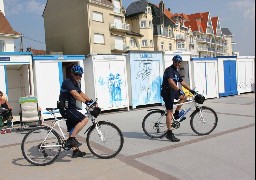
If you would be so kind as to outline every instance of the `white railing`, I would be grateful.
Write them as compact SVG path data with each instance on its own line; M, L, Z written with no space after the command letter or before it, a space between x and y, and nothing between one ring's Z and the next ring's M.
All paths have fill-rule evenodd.
M128 45L124 44L112 44L111 46L112 48L110 49L115 50L126 51L130 49L130 47Z
M122 23L111 23L110 26L111 29L116 29L128 31L130 30L130 24Z

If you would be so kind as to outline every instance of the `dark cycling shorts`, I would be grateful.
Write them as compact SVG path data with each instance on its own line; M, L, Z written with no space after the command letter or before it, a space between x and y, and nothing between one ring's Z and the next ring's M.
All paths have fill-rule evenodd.
M87 117L76 109L68 109L60 111L61 115L68 120L66 122L67 127L67 131L69 132L80 122Z
M170 95L172 96L163 97L163 99L165 103L166 110L173 110L174 99L178 100L180 98L181 94L180 95L177 91L177 93Z

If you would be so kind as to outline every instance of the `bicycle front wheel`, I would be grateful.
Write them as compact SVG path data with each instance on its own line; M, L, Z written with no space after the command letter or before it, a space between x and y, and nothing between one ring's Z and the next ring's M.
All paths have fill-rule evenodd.
M121 131L115 124L108 122L100 121L102 122L98 122L98 126L93 126L88 132L86 141L89 149L91 153L98 157L103 159L107 159L115 157L121 150L123 146L124 141L122 132Z
M52 163L56 160L60 153L61 149L61 141L59 136L57 132L47 127L40 127L32 130L27 133L24 137L22 141L21 147L22 153L25 159L30 163L37 166L43 166L48 165Z
M152 111L147 114L144 118L142 124L142 128L144 132L148 137L153 138L160 138L164 136L165 136L166 132L167 132L167 128L166 121L165 111L161 110L155 110L157 111Z
M209 107L203 106L201 107L200 107L192 113L191 118L190 124L192 129L196 134L201 135L207 135L211 133L216 127L218 122L218 117L215 111Z

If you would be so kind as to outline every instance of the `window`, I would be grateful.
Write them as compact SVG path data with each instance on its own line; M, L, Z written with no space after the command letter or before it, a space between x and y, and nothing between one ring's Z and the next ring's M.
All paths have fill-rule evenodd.
M147 12L145 13L150 14L151 14L151 7L147 7Z
M142 20L140 24L141 28L146 28L146 21L144 20Z
M142 40L142 47L148 47L148 43L147 40Z
M173 44L169 43L169 51L172 51L172 45Z
M149 21L149 28L152 28L152 23L153 22Z
M117 13L121 13L121 4L120 0L114 0L114 12Z
M163 52L164 48L164 42L161 42L161 49Z
M154 47L153 40L150 40L150 47Z
M105 44L104 35L105 34L94 34L94 44Z
M137 44L135 39L133 38L131 38L130 41L130 47L137 47Z
M2 40L0 40L0 52L4 52L5 48L5 42Z
M102 22L103 22L103 14L98 12L93 12L93 21Z
M184 49L185 47L184 42L178 42L177 45L177 49Z
M170 29L168 29L168 37L172 37L172 30Z

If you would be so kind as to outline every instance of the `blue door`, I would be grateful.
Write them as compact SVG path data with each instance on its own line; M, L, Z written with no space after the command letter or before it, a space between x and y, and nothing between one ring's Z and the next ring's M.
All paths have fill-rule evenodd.
M222 96L237 95L238 93L237 88L236 71L236 61L232 60L225 60L224 63L224 80L225 92L220 95Z

